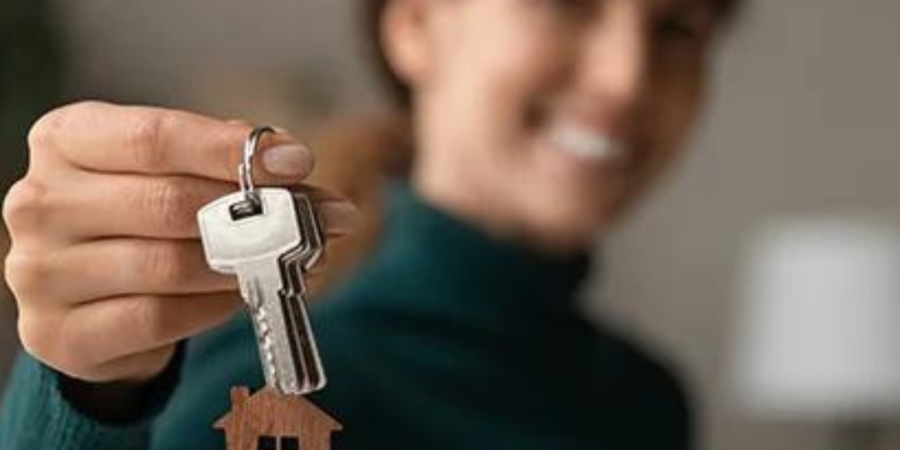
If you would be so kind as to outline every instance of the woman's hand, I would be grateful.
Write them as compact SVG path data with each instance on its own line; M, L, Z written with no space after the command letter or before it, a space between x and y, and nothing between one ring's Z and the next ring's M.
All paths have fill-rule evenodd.
M73 378L94 382L147 380L160 373L171 359L177 341L198 334L229 319L241 304L235 280L207 269L196 223L196 211L207 202L236 190L237 169L250 127L179 111L88 102L71 105L48 113L35 124L29 136L31 161L28 174L9 191L2 211L13 241L6 263L6 278L19 304L19 334L26 350L44 363ZM313 168L312 153L281 132L265 139L253 177L259 185L298 186ZM320 195L319 209L329 234L340 234L353 208L338 200Z

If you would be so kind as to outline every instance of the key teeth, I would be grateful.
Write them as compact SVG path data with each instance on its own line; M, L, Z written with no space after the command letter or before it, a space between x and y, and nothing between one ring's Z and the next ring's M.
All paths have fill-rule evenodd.
M260 357L268 385L278 385L278 375L273 348L274 344L271 335L271 329L265 312L261 305L256 305L250 307L250 312L254 322L257 334L258 347L260 350Z

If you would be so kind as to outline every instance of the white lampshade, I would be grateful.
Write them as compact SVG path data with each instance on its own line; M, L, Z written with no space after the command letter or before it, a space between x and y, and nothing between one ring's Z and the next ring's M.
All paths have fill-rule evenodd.
M742 305L739 311L735 375L739 398L750 410L768 417L811 420L858 419L881 419L896 415L900 408L900 233L891 222L872 218L839 216L798 218L773 221L761 227L752 235L740 279Z

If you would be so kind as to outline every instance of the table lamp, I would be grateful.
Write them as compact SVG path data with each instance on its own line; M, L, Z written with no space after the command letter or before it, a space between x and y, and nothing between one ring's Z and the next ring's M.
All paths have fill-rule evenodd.
M900 221L850 215L787 218L770 220L750 234L738 278L740 303L737 330L734 378L740 403L753 413L767 419L812 422L826 421L837 425L836 448L858 450L877 448L880 430L900 414L900 230Z

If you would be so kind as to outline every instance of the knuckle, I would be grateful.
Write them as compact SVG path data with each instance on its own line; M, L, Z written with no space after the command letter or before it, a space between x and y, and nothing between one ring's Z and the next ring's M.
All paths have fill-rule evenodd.
M51 112L38 119L30 128L27 135L27 141L30 152L33 153L52 146L55 139L55 134L59 128L59 123L55 113Z
M38 359L44 361L46 354L45 350L46 346L43 337L31 326L26 324L24 320L20 318L18 322L18 329L19 339L23 349L28 353Z
M71 320L74 314L70 313L53 332L56 337L49 345L48 354L57 369L73 377L81 379L90 379L93 375L94 368L103 362L103 356L94 351L97 342L92 342L94 333L86 334L83 327L73 326Z
M164 154L160 149L160 143L167 116L163 113L148 113L135 118L126 133L125 149L130 152L135 164L148 170L156 172L163 170L165 161Z
M28 253L14 250L7 255L5 263L5 275L7 283L9 287L15 295L16 300L20 305L26 305L30 303L31 295L38 291L40 287L47 284L51 274L46 259L33 253Z
M95 368L102 360L90 352L89 337L82 332L77 331L70 326L71 312L68 315L34 311L30 308L22 308L17 325L20 341L24 350L37 359L63 373L81 379L90 379L93 375ZM76 327L82 331L84 327Z
M10 230L16 232L27 230L40 223L46 207L48 197L46 188L40 184L26 178L17 182L9 189L3 203L3 218Z
M28 145L31 152L43 151L46 148L52 148L57 140L58 135L65 126L65 117L67 113L67 109L61 108L46 113L42 116L33 124L28 133L27 138Z
M53 344L50 338L52 334L47 332L47 327L40 321L35 319L32 315L27 313L27 309L22 307L17 324L19 339L24 350L37 359L50 365L55 367L58 363L52 350Z
M56 146L62 136L75 121L72 119L88 114L93 114L94 112L101 103L96 101L83 101L59 107L47 112L34 123L28 133L28 143L32 152L41 151L46 148L52 148Z

